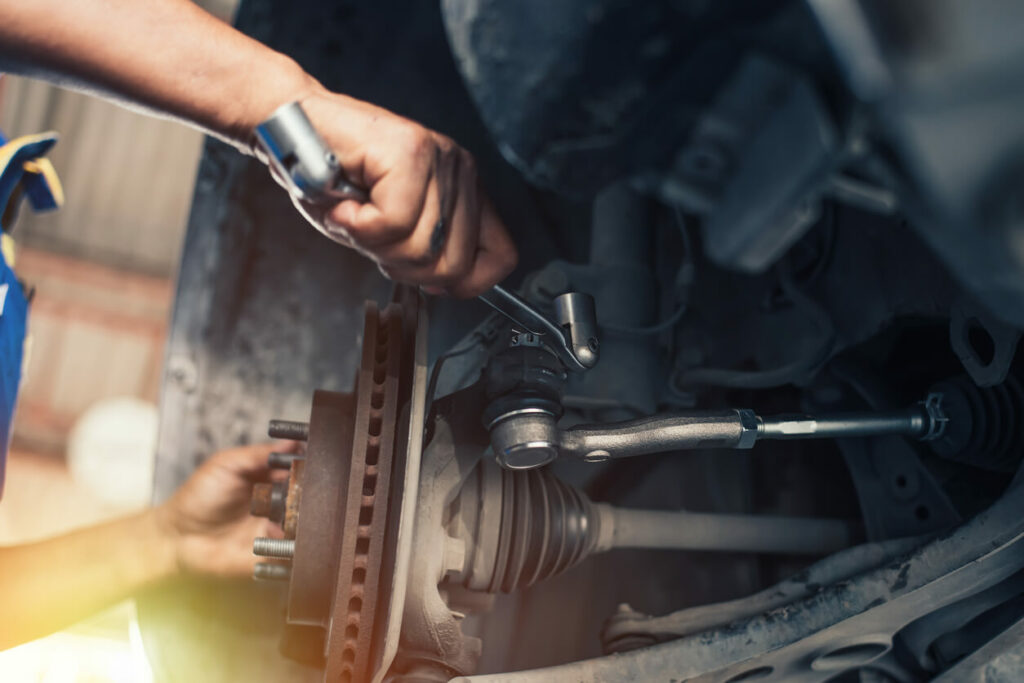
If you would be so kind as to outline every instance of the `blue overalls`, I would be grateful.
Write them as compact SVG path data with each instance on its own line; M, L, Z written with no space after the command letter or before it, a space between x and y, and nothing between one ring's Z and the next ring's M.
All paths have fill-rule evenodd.
M52 165L43 156L55 144L57 137L54 132L21 137L8 141L0 131L0 212L3 231L0 253L0 498L3 492L4 474L18 390L23 368L28 308L28 300L23 286L12 269L14 258L14 243L7 233L15 218L22 199L27 199L31 207L37 211L57 209L63 202L63 192Z

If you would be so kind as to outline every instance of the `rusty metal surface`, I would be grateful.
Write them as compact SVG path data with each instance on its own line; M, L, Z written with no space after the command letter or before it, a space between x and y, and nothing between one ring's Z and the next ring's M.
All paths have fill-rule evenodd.
M216 449L264 439L266 423L271 417L298 419L307 416L313 389L350 390L358 360L361 305L368 298L386 302L390 286L365 258L327 241L304 223L261 165L220 142L208 140L203 150L182 258L161 403L161 435L155 474L156 501L165 499ZM244 0L235 23L244 32L293 57L327 87L379 104L449 135L475 154L486 187L518 243L531 244L520 256L524 272L579 244L567 237L587 225L588 209L532 190L501 157L475 111L452 60L436 3L295 0L286 4L269 0ZM142 629L158 683L302 680L309 672L281 664L276 649L281 620L277 585L243 586L220 590L205 585L145 597L139 610ZM430 314L440 323L430 329L438 348L446 347L483 313L484 304L433 301ZM201 618L191 606L202 603ZM586 254L582 246L569 257Z
M337 576L327 633L325 682L368 681L381 644L375 641L375 623L379 616L378 601L385 544L394 540L385 538L390 501L388 494L395 456L398 412L403 401L400 379L403 358L402 309L396 305L389 306L381 316L373 305L368 303L364 331L363 355L356 387L357 402L346 498L341 513L342 521Z
M343 526L336 513L343 488L348 476L348 464L353 435L352 417L355 410L355 397L351 394L318 391L314 393L310 417L310 433L303 470L301 494L295 526L296 551L292 564L292 579L289 585L288 618L291 623L324 627L329 621L330 588L333 583L337 565L337 548Z
M366 304L363 332L363 353L352 393L314 392L308 425L308 439L303 457L292 460L287 499L279 506L287 538L295 539L288 594L286 642L282 650L323 667L322 680L332 683L369 681L380 668L386 649L383 640L391 619L398 524L402 508L408 437L402 427L412 393L413 352L419 320L420 297L406 288L398 288L394 302L381 312L372 301ZM254 490L253 514L271 512L267 490Z

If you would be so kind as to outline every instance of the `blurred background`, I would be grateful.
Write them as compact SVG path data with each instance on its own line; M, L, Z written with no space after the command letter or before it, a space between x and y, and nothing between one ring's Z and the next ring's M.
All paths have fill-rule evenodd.
M35 540L116 516L149 503L157 423L156 410L174 282L203 138L202 133L173 122L146 117L92 97L8 74L0 77L0 128L8 138L52 129L62 136L50 157L63 183L67 203L58 213L35 214L25 207L13 232L17 245L17 275L35 292L30 317L29 364L20 391L5 489L0 508L0 545ZM0 654L0 669L9 683L146 683L151 677L142 651L132 604L124 604L62 633ZM204 0L198 3L227 21L232 17L238 0Z

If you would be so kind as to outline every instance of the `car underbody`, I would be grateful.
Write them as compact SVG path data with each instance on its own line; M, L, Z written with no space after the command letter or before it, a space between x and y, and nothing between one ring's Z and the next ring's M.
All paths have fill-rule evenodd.
M258 584L193 584L139 602L143 631L158 680L493 681L828 681L1017 680L1024 637L1024 503L1016 476L1024 449L1024 369L1016 353L1024 323L1024 155L1023 9L1009 3L839 1L681 2L444 0L442 4L244 1L238 26L295 58L328 86L381 104L450 135L476 154L483 179L520 248L517 297L555 324L548 333L509 319L479 302L434 298L385 282L368 262L303 227L258 165L211 140L199 171L169 344L157 470L157 497L167 496L213 449L270 435L305 442L299 456L276 458L289 479L257 489L252 511L282 523L286 539L256 539ZM580 333L598 363L577 368L565 353Z

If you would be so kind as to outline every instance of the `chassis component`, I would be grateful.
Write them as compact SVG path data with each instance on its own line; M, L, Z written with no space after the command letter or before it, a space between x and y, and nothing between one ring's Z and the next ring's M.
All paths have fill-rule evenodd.
M393 303L380 313L372 302L366 309L363 353L354 391L350 394L316 391L308 425L271 423L271 436L307 436L305 456L291 460L289 483L280 504L264 488L254 491L253 513L277 516L283 523L286 540L255 539L255 554L289 561L290 572L272 568L280 565L258 565L256 577L290 578L287 617L290 624L322 627L326 681L365 681L382 666L389 620L388 599L394 585L408 448L403 439L400 410L409 410L414 343L418 303L405 289L406 303Z
M816 569L812 569L794 595L792 584L771 589L778 596L796 598L791 602L778 606L761 594L744 606L748 609L768 608L762 613L738 614L732 605L703 606L645 624L643 616L626 613L615 618L633 625L611 623L608 633L613 638L645 636L655 641L668 621L678 639L647 649L547 669L463 678L464 683L536 683L567 680L593 682L693 680L724 683L744 680L824 682L849 669L863 669L905 680L906 668L897 662L892 646L897 635L915 645L911 652L920 668L915 675L922 676L937 666L933 646L956 625L963 625L997 607L1020 592L1019 575L1024 565L1024 499L1016 486L989 510L962 527L895 560L901 545L852 551L848 557L831 558ZM861 570L876 563L875 567L846 577L841 568L846 561ZM825 587L810 584L819 573L837 581ZM729 625L724 619L742 617ZM983 537L976 533L982 526L986 531Z
M555 463L560 476L596 499L625 506L855 516L858 505L875 559L892 538L950 530L996 501L1019 464L1020 361L1013 362L1020 331L1019 169L1019 13L995 3L769 2L531 2L529 10L492 0L445 3L447 34L493 136L516 164L551 186L599 187L625 175L619 198L602 191L593 205L529 188L497 157L452 66L435 4L246 1L238 14L243 27L298 59L326 84L392 108L453 136L475 153L503 219L523 246L523 297L537 306L568 290L593 292L601 320L601 364L566 378L563 428L737 405L814 414L898 409L965 369L975 382L953 382L970 418L925 448L899 436L761 445L756 459L733 451L619 460L601 464ZM594 677L598 669L549 666L599 657L596 629L621 601L632 605L608 651L659 643L606 660L635 662L635 675L686 677L683 659L708 680L799 675L823 653L833 676L957 680L983 672L1018 679L1019 585L1008 580L947 606L948 582L928 588L934 612L906 598L925 566L914 552L869 567L818 565L784 585L786 605L757 602L761 590L797 569L789 558L622 551L598 556L564 575L496 600L495 618L458 618L482 606L454 580L464 516L451 508L483 470L460 471L435 470L406 482L404 504L431 514L416 555L446 577L407 564L409 597L406 633L386 639L403 650L391 672L436 678L454 674L462 636L447 626L415 631L434 608L440 621L486 639L480 671L542 670L536 676ZM212 143L204 159L183 267L165 390L157 489L165 496L213 449L259 439L268 416L302 414L312 387L350 387L358 302L386 294L363 262L306 234L263 173ZM277 639L276 583L232 588L219 584L189 598L164 601L180 621L154 625L154 609L140 608L156 674L161 681L299 680L310 671L268 672L285 664L258 638ZM879 599L877 578L899 586L904 568L908 585L871 615L894 622L918 617L894 635L891 653L871 660L878 648L833 600ZM432 347L454 351L475 306L438 301L432 309ZM995 565L945 543L926 562L949 577L966 568L984 584ZM495 351L490 345L461 355L437 395L467 386ZM1005 520L987 514L955 532L958 545L1002 544ZM724 646L742 648L735 624L754 642L728 672L710 671ZM888 80L872 93L847 87L872 64ZM758 276L736 276L708 260L732 266L775 265ZM441 448L450 423L429 421L432 450ZM638 187L681 209L682 217L636 196ZM839 576L845 588L800 583ZM795 637L774 656L770 639ZM746 606L718 601L752 594Z
M490 423L492 447L500 463L513 469L535 467L551 461L556 453L590 462L677 450L723 448L750 449L757 441L823 438L849 438L893 435L910 437L923 441L933 441L943 436L949 419L942 409L942 394L931 394L928 400L908 409L873 413L854 413L815 417L803 415L760 417L750 409L734 409L716 412L708 411L641 419L610 425L582 425L560 430L555 423L559 414L530 403L501 415ZM524 453L540 453L532 459Z
M489 439L479 416L484 388L480 383L438 401L433 412L421 469L416 467L422 421L422 362L414 362L410 349L422 348L413 331L418 303L408 291L400 288L398 298L380 314L372 303L367 303L361 364L354 393L315 392L309 423L271 421L271 436L302 437L307 443L303 456L271 455L272 465L289 468L289 480L255 487L251 512L282 523L285 539L257 538L253 553L276 561L258 563L254 578L289 581L287 616L288 624L321 629L325 682L379 680L386 673L411 680L446 680L450 675L473 673L480 653L479 640L462 632L464 613L486 610L492 593L516 591L567 570L597 552L627 547L821 554L846 548L858 537L856 526L842 520L630 510L590 502L584 493L558 480L549 470L512 471L483 458Z

